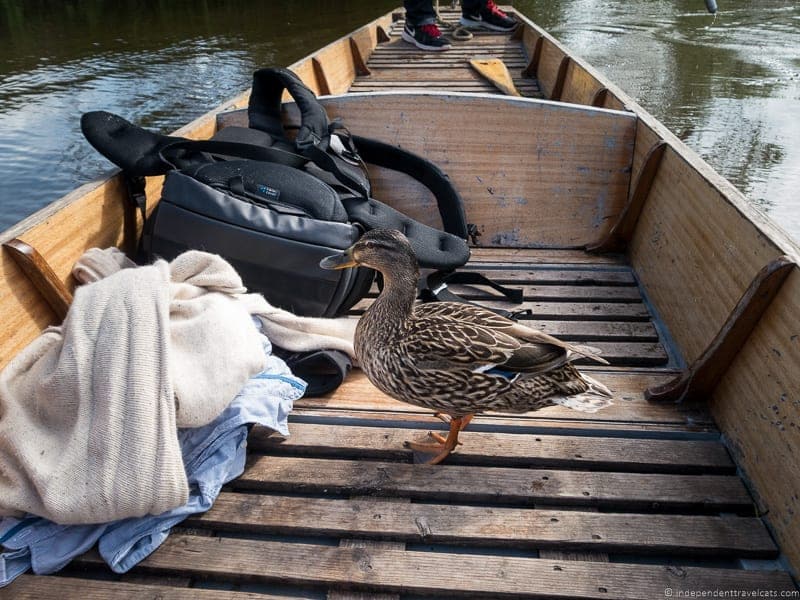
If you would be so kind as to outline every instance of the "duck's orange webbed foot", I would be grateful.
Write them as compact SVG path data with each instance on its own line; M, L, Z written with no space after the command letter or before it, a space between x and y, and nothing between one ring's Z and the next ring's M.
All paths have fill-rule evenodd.
M456 417L449 419L450 429L447 438L432 432L429 435L435 439L437 443L427 442L405 442L405 446L413 450L428 454L437 453L432 458L425 462L425 464L438 464L448 457L460 442L458 442L458 434L470 421L473 415L469 415L465 417Z

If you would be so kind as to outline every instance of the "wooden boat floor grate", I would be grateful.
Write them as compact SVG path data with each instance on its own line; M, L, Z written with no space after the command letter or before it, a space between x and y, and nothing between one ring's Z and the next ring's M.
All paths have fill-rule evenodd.
M161 597L235 600L257 598L373 599L462 598L578 598L651 599L668 589L792 590L792 579L777 566L778 551L718 436L680 437L614 436L594 430L578 435L527 432L522 426L502 433L487 431L491 418L480 418L463 433L463 445L447 464L436 466L412 464L413 456L403 449L402 440L423 437L427 431L389 411L373 414L374 424L358 424L350 417L314 418L314 411L299 409L291 424L292 435L285 439L257 426L250 434L246 472L224 489L211 510L188 520L175 529L162 546L126 576L111 576L94 550L79 558L57 577L24 576L0 593L1 598L119 598Z
M357 370L330 396L297 400L290 419L290 438L279 437L258 426L250 432L245 473L225 487L211 510L181 523L158 550L125 576L112 575L92 550L55 577L24 576L0 592L0 598L167 598L244 600L329 599L416 600L422 598L514 598L651 599L693 591L742 590L779 593L795 589L791 577L783 570L777 548L707 412L699 407L647 403L642 391L675 375L672 369L613 366L596 369L592 374L620 395L612 407L591 415L556 406L525 415L479 414L459 438L463 443L442 466L415 464L422 458L403 446L406 440L424 440L430 430L447 428L429 412L382 396ZM643 309L632 272L615 258L590 256L582 252L478 249L469 266L510 284L523 286L537 322L577 341L629 345L656 334L618 329L617 325L648 326L645 312L632 312L623 320L611 308L633 305ZM576 318L604 311L612 311L602 318ZM582 305L611 307L586 312ZM639 352L619 352L625 360ZM554 316L542 318L544 305Z
M405 21L401 19L394 22L389 32L390 40L377 46L367 61L370 74L357 76L350 88L351 92L402 90L421 90L499 93L495 87L475 72L469 65L469 59L490 57L502 59L509 71L516 87L523 96L542 98L537 81L522 74L529 61L521 41L513 39L509 33L485 32L475 32L472 39L465 41L452 41L452 49L442 52L426 52L400 39ZM442 11L444 35L448 35L457 24L459 12Z

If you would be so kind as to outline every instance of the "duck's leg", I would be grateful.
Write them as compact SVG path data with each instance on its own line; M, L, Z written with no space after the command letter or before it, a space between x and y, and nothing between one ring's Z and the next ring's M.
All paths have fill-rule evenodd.
M471 419L471 415L464 417L453 417L450 421L450 427L448 435L446 439L436 434L430 434L438 439L438 443L405 442L405 446L414 450L425 453L438 452L435 456L426 462L426 464L437 464L441 462L448 456L449 456L458 444L458 435L461 430L466 424L462 421Z
M449 425L453 419L450 415L443 413L439 412L435 412L433 415L443 421ZM461 420L460 430L462 430L470 423L474 416L472 413L468 415L464 416ZM433 435L443 443L445 438L437 434L430 434Z

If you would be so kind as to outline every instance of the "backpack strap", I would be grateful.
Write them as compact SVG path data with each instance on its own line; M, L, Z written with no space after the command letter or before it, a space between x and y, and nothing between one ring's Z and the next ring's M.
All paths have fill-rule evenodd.
M419 297L425 302L437 301L450 302L456 302L479 305L509 319L517 319L523 314L533 312L528 309L521 311L512 311L490 308L467 300L459 296L449 289L448 284L484 285L492 288L499 292L509 301L516 304L521 304L523 300L522 290L503 286L480 273L467 271L451 272L436 271L426 276L424 285Z
M329 136L329 122L326 111L319 103L313 92L290 70L282 68L265 68L255 71L248 107L249 122L251 127L265 131L277 139L287 139L281 117L281 101L284 90L288 91L297 104L301 114L301 125L294 142L301 153L309 147L316 146Z
M352 362L346 354L338 350L326 349L307 352L291 352L273 345L273 353L285 361L291 372L307 382L307 387L303 397L317 397L327 394L340 386L352 368Z
M203 164L214 161L213 156L225 159L246 159L280 164L296 168L301 168L309 161L304 156L276 147L269 147L238 142L226 141L218 141L213 140L184 140L170 143L160 149L159 155L163 161L175 169L185 169L195 165L199 162ZM203 154L212 155L202 159L197 156Z
M350 218L368 229L383 228L400 230L409 240L421 267L447 270L451 270L461 266L469 260L470 250L465 239L419 222L389 206L372 198L349 197L341 199Z
M358 148L360 155L366 163L405 173L425 185L434 195L445 231L461 238L467 239L469 230L461 197L445 173L431 161L411 152L375 139L352 135L353 141Z
M301 124L294 141L296 151L325 171L331 173L341 184L364 198L369 197L370 191L365 167L346 135L332 134L339 127L330 123L326 111L314 94L294 72L283 68L266 68L255 71L248 107L249 127L267 132L277 140L288 141L281 117L281 103L283 92L287 91L297 104L301 117Z
M134 125L120 116L104 111L92 111L81 115L81 128L84 135L91 145L100 153L133 177L163 175L174 167L163 161L160 155L161 149L173 143L185 141L185 138L158 134Z

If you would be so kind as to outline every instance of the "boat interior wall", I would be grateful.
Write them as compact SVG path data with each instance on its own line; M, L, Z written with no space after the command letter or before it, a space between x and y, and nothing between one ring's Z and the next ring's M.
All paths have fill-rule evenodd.
M789 254L790 272L737 353L724 357L725 364L713 367L723 374L710 397L711 412L767 517L790 563L800 566L800 479L800 458L796 450L800 445L800 336L797 317L800 312L800 270L796 263L798 254L758 224L759 218L726 193L725 189L709 181L708 166L681 145L668 143L643 208L629 248L629 258L651 302L687 363L692 366L717 339L720 330L730 325L732 313L743 294L768 264L782 261L784 254ZM645 160L639 150L662 138L640 118L634 165Z
M784 553L795 568L800 568L800 428L800 330L797 325L800 312L800 269L795 265L779 292L730 366L711 399L710 407L717 423L724 434L734 458L749 480L755 497L778 539Z
M468 221L479 225L482 246L577 248L604 238L627 201L636 121L632 114L530 99L498 103L495 96L466 94L418 94L413 113L407 110L409 93L377 95L350 94L322 99L331 118L341 118L344 125L357 122L356 134L376 138L427 156L448 174L465 201ZM372 173L374 196L428 225L441 226L433 197L407 177L383 169ZM223 116L220 125L244 124L244 114ZM482 128L464 127L464 123L481 121ZM485 131L493 131L491 139L486 138ZM458 145L458 152L452 152L453 143Z
M639 277L687 363L692 363L701 355L720 329L738 301L758 272L771 261L783 255L782 251L722 196L720 192L687 163L687 159L671 147L667 147L641 213L630 247L630 259Z
M306 59L297 62L290 67L316 95L344 94L349 89L357 75L365 74L366 62L381 39L386 35L382 28L391 25L391 16L388 15L354 31L348 38L342 38L324 47ZM285 94L284 99L289 100L289 96Z
M624 105L617 95L610 91L598 77L563 49L558 42L523 16L519 15L526 24L522 34L522 42L526 55L530 58L526 73L536 77L544 97L565 102L622 110Z
M121 244L124 214L122 198L123 188L120 178L115 177L99 185L88 184L74 191L59 202L58 219L44 219L26 229L22 224L3 234L3 244L16 236L40 252L57 276L68 288L72 287L70 272L75 260L85 249L93 246L104 247ZM3 308L3 324L4 334L0 340L0 369L4 366L46 327L59 321L56 315L37 289L15 262L10 252L4 251L0 260L0 304Z

